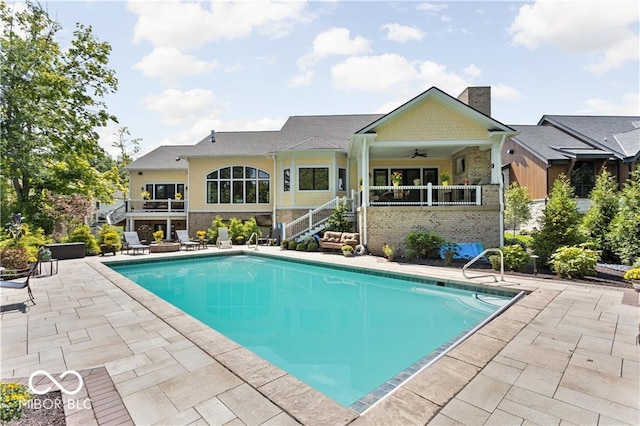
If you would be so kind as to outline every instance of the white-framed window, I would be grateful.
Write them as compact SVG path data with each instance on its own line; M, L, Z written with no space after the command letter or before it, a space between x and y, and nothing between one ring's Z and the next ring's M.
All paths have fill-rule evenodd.
M212 204L266 204L270 202L270 174L254 167L246 166L227 166L214 171L208 174L206 178L207 198L207 203Z
M170 199L176 199L176 194L179 193L184 197L185 193L184 194L185 185L182 183L150 183L145 185L145 190L150 193L150 198L155 200Z
M291 177L290 168L287 168L283 170L283 191L285 192L289 192L291 188Z
M298 189L301 191L314 191L329 190L329 167L300 167L298 170Z

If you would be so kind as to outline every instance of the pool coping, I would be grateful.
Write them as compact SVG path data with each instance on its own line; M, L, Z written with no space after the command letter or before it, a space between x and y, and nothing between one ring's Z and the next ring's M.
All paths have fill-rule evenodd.
M413 379L425 374L452 351L474 336L469 335L452 347L418 367L410 367L412 374L390 388L386 383L382 385L375 398L358 402L357 408L343 406L290 374L267 361L220 333L113 270L109 265L137 264L234 255L255 255L305 263L321 264L332 268L358 270L353 265L343 264L337 265L321 259L316 260L296 259L276 252L267 254L256 253L243 249L236 249L223 252L192 253L179 256L145 258L126 260L106 260L92 265L98 272L221 364L302 424L324 423L337 425L350 423L359 418L365 418L371 409L378 407L391 395L406 388ZM478 283L469 284L453 279L427 277L444 285L467 289L482 289L484 293L515 293L532 291L521 286ZM375 269L368 265L367 273L407 278L414 278L416 282L424 281L421 277L410 273L396 272L390 273L383 268ZM295 402L280 390L280 384L297 390ZM268 372L269 379L265 382L259 371ZM451 389L451 398L464 387L465 382L459 389ZM488 357L482 365L476 365L479 371L492 359ZM509 339L501 340L501 344L496 353L508 343ZM491 320L496 322L502 316L497 316ZM515 307L523 297L514 302ZM248 365L252 368L242 368Z

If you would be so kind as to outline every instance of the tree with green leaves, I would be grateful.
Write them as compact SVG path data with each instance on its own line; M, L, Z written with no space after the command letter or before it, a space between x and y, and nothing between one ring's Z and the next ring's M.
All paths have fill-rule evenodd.
M117 90L117 80L114 72L107 67L111 46L95 39L92 28L77 24L68 46L61 46L55 37L63 28L49 17L41 5L28 0L22 9L0 1L0 148L2 177L11 181L15 205L6 205L3 197L3 209L22 211L32 224L44 218L42 198L45 190L58 194L84 194L104 202L111 202L119 174L98 142L99 137L95 129L117 119L107 112L104 96Z
M117 148L118 152L116 162L120 175L121 182L123 183L124 195L125 199L127 198L129 187L129 175L125 168L127 166L133 161L134 156L140 152L140 146L141 138L130 138L131 134L127 126L120 126L115 134L117 140L112 143L112 147Z
M533 242L532 247L535 254L539 256L541 264L546 265L553 254L559 247L576 245L582 243L584 239L579 229L581 220L574 197L575 193L566 175L560 174L554 183L540 222L541 228L532 232Z
M330 216L325 223L325 231L346 232L350 232L354 229L347 219L347 213L349 210L347 203L339 202L337 206L333 209Z
M623 263L629 265L634 264L640 257L640 168L636 168L622 188L619 208L611 224L611 229L608 238L612 245L613 249Z
M607 237L611 229L611 224L618 211L619 202L618 185L614 177L604 168L601 173L597 176L594 188L590 193L591 205L582 220L582 226L583 232L589 239L593 243L593 247L601 252L601 259L612 261L616 258L611 242Z
M531 219L531 212L530 205L532 201L530 196L529 196L527 188L521 186L516 182L512 182L509 186L505 194L505 209L504 213L505 223L512 225L513 233L515 238L517 226Z

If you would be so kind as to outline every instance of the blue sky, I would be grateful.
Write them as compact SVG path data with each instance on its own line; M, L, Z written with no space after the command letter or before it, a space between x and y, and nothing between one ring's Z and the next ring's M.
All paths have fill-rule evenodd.
M142 138L141 155L162 144L194 144L214 129L218 131L279 129L289 115L300 115L387 112L434 85L455 97L468 86L492 86L492 117L506 124L535 124L543 114L640 115L639 96L640 89L639 38L640 7L638 1L535 1L526 2L484 1L465 2L353 1L222 2L144 1L43 1L51 17L63 25L60 42L67 44L76 22L92 26L96 37L113 45L110 64L119 78L119 92L106 98L110 111L118 117L120 125L128 127L133 138ZM100 131L103 145L110 150L110 140L118 125Z

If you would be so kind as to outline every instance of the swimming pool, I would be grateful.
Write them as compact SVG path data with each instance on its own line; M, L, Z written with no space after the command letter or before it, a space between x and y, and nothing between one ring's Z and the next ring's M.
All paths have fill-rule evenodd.
M406 277L371 271L365 273L348 268L339 269L254 255L226 255L167 260L162 262L109 265L116 271L345 406L349 406L359 412L383 396L442 353L445 348L505 305L515 294L497 290L491 295L459 288L444 287L436 281L420 277Z

